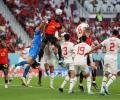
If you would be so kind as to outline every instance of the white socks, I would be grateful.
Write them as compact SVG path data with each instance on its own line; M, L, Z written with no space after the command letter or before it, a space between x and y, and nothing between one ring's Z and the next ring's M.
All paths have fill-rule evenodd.
M50 86L54 87L53 86L54 78L54 73L50 73Z
M101 90L100 93L103 93L104 92L103 86L109 87L113 83L114 80L116 80L116 76L113 75L109 78L108 83L107 80L108 78L106 76L103 76L103 81L102 82ZM107 83L106 82L107 82Z
M31 73L29 73L27 84L28 85L29 85L33 77L33 72Z
M61 88L64 88L65 85L69 80L70 79L68 75L67 75L64 80L61 86Z
M112 84L115 79L116 81L116 76L113 75L109 80L106 85L108 87Z
M77 81L77 77L72 78L70 80L70 85L68 93L69 91L69 93L72 92L73 88Z
M91 91L91 77L87 77L87 88L89 94Z
M101 89L100 93L103 93L104 91L103 86L107 85L106 84L106 82L108 78L105 76L103 76L102 85L101 84Z

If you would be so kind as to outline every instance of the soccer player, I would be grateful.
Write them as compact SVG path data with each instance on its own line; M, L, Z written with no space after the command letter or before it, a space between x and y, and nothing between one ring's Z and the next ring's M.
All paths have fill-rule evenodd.
M85 30L85 29L89 27L89 26L86 21L85 18L81 18L80 20L81 22L77 27L76 29L78 40L81 36L86 35Z
M46 74L49 75L49 72L47 71L50 71L50 88L53 89L54 89L54 66L55 62L54 64L55 54L54 52L55 46L53 45L49 42L48 43L46 46L44 50L44 54L43 57L41 61L41 64L43 61L43 66L44 64Z
M34 36L31 47L29 51L29 56L28 54L26 58L25 56L26 61L19 62L21 63L18 65L23 65L28 64L28 70L27 71L28 71L30 66L33 64L34 64L35 60L36 59L38 54L40 50L41 43L42 39L42 35L40 30L37 28L35 33ZM25 78L22 78L24 83L26 83L25 80ZM26 72L26 73L27 73L27 72Z
M21 69L22 67L23 69L24 63L21 63L27 60L25 59L29 54L29 49L31 48L24 48L24 49L20 51L20 57L17 64L13 65L12 66L10 70L13 71L12 76L9 81L10 83L12 81L17 71ZM27 67L27 64L26 65Z
M92 76L92 81L93 79L92 83L92 87L93 85L95 89L98 89L98 87L96 83L96 72L97 66L96 68L94 60L91 64L90 59L89 55L88 54L87 61L87 65L89 66ZM94 43L91 36L92 34L92 32L90 28L88 27L87 26L84 30L86 38L87 36L86 42L87 44L93 47L94 45ZM84 77L82 73L80 73L80 83L78 87L79 87L80 91L80 92L84 92L83 84L81 83L83 83L83 79ZM92 63L92 67L91 65Z
M117 66L117 59L118 51L120 43L120 39L119 39L116 37L120 34L119 33L117 30L113 30L112 35L112 36L105 40L100 44L99 45L94 47L92 50L85 54L86 55L90 54L91 53L95 50L100 49L98 48L104 47L106 49L106 53L104 57L104 66L103 71L104 71L102 83L100 94L100 95L104 95L104 91L107 96L109 94L108 91L109 86L114 82L115 79L116 81L117 71L118 71Z
M83 75L87 80L87 90L88 94L93 94L91 91L91 80L89 68L87 64L87 56L84 56L84 54L91 50L91 48L86 42L87 37L86 36L82 36L81 39L81 43L77 43L79 44L75 45L74 50L75 55L74 59L74 63L76 71L76 75L79 76L81 71ZM91 64L92 62L92 56L90 55L89 54L90 58Z
M2 70L4 74L5 86L5 88L8 88L8 49L1 40L0 42L1 43L0 46L0 70Z
M70 80L70 84L68 93L73 93L73 88L77 80L77 78L75 76L75 72L73 62L73 51L74 45L71 41L70 43L70 35L69 34L65 34L64 36L65 42L61 45L62 51L62 55L64 59L65 66L66 66L68 70L68 74L65 78L59 89L60 92L63 92L63 89L66 83Z
M39 55L39 59L40 61L44 53L44 49L47 43L49 42L58 48L59 62L59 63L63 62L61 61L62 57L61 47L59 42L55 36L55 32L61 30L62 28L63 19L62 18L60 15L55 15L55 17L51 18L50 21L49 20L45 28L45 34L44 32L45 38L44 37L41 45L41 49ZM41 24L40 26L45 26Z

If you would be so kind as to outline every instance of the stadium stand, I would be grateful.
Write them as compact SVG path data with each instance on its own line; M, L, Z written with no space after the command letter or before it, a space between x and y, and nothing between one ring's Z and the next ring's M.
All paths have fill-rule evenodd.
M80 23L80 15L79 17L80 12L77 10L79 9L77 5L78 5L78 1L79 1L88 12L92 13L96 13L100 11L102 12L100 13L114 13L118 14L116 18L112 19L107 18L103 18L103 21L101 22L96 21L96 19L95 18L91 19L88 20L88 23L93 27L92 30L94 34L93 38L96 39L98 39L99 42L105 39L106 36L110 36L110 30L114 28L120 29L120 22L113 20L117 18L119 20L119 9L120 1L118 0L97 0L59 0L20 0L4 0L5 3L13 13L26 31L29 33L30 37L33 37L33 34L36 26L39 25L39 24L43 17L51 18L50 17L50 16L54 16L55 10L56 8L60 8L63 10L63 14L62 15L64 19L65 25L67 32L71 34L71 42L72 40L75 44L77 39L75 27Z
M13 48L14 46L14 50L15 49L19 48L19 45L18 44L22 43L22 40L16 35L18 34L15 34L13 30L11 28L9 24L9 21L6 21L2 15L1 13L0 16L0 40L2 40L5 44L5 45L9 46L10 49L12 45ZM10 50L10 52L13 52L13 50Z

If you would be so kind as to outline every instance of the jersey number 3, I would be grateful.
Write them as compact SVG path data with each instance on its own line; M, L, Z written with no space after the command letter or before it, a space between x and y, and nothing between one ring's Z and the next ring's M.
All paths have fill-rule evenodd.
M64 47L63 50L63 55L67 55L67 47Z

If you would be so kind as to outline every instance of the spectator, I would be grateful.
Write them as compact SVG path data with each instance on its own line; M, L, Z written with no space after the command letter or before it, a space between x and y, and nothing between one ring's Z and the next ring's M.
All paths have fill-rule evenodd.
M98 22L102 22L103 20L103 16L100 11L96 14L96 19Z

